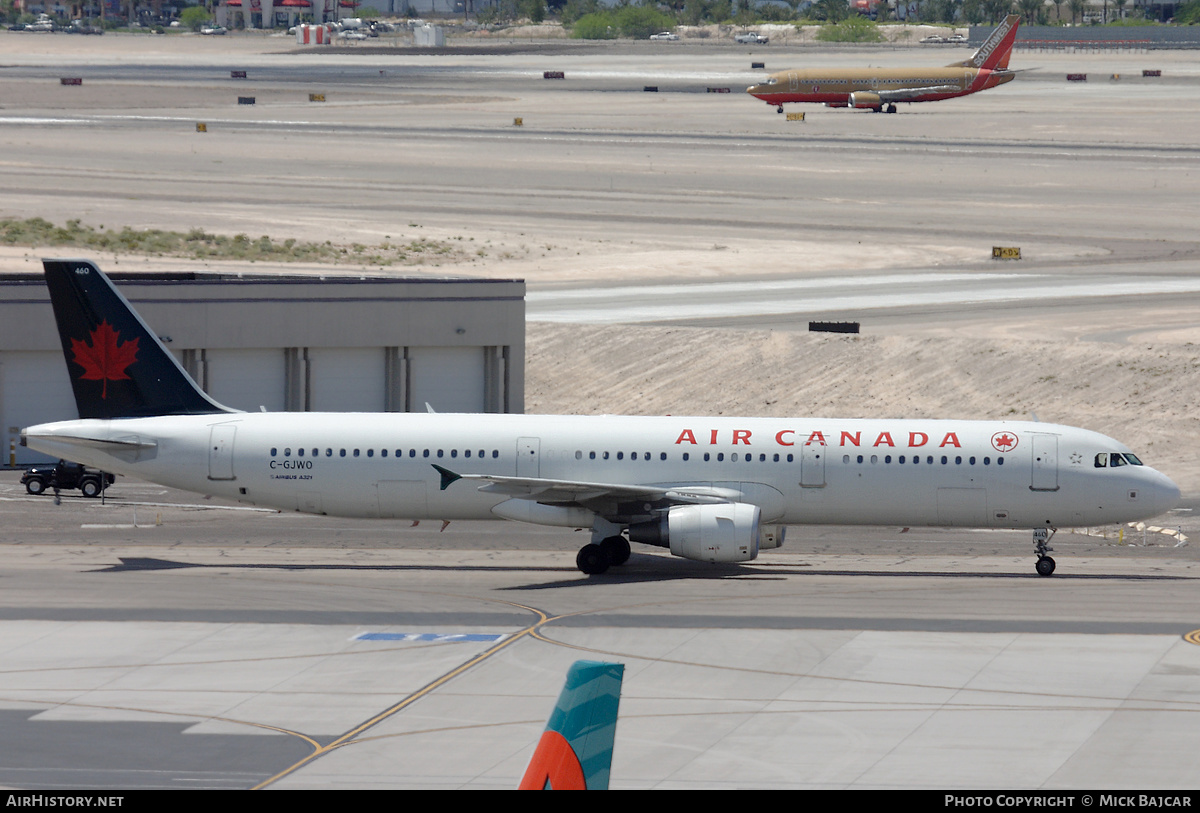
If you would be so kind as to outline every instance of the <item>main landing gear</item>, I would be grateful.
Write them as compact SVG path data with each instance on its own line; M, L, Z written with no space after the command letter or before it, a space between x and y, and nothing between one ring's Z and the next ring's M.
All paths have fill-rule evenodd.
M1033 530L1033 541L1038 559L1034 568L1040 576L1048 577L1054 573L1056 565L1055 560L1046 554L1054 550L1048 545L1057 529L1053 528L1039 528Z
M624 564L628 559L631 553L629 542L622 536L616 535L604 538L598 543L593 543L583 546L577 555L576 563L579 570L588 575L596 575L604 573L610 566L618 566Z
M881 105L878 107L872 108L873 112L881 113L895 114L897 111L896 105L890 103L886 105Z

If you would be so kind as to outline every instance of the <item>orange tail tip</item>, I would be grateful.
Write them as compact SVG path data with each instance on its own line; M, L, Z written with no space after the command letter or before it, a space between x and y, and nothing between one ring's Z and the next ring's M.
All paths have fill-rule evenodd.
M570 668L558 700L519 787L523 790L556 790L607 789L608 785L624 666L620 664L591 661L577 661Z

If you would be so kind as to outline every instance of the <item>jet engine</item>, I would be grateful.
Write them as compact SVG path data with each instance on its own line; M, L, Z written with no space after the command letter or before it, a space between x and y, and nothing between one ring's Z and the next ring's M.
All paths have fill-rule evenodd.
M673 555L699 561L730 563L753 560L758 555L761 511L758 506L745 503L723 503L717 504L674 506L657 520L629 526L629 540L669 548Z
M850 94L848 98L849 106L858 109L874 109L882 107L882 102L878 93L859 91Z

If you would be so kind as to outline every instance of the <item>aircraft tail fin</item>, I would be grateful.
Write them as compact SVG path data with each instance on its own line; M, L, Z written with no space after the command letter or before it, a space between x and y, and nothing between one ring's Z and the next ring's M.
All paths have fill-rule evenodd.
M977 51L966 61L951 64L947 67L963 67L999 71L1007 69L1020 21L1020 15L1008 15L1004 21L993 31Z
M524 790L608 789L624 664L580 660L570 667L560 696L519 787Z
M101 419L234 412L207 397L101 270L91 261L48 259L42 263L80 417Z

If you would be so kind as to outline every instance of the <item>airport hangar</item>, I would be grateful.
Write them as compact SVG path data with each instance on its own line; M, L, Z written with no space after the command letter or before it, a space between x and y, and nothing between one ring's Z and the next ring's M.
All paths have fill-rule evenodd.
M120 290L190 374L217 402L246 411L400 412L434 410L440 412L523 412L524 400L525 281L521 280L397 277L355 274L314 276L189 272L109 274ZM0 274L0 422L3 468L48 461L48 457L18 444L22 426L78 417L46 285L41 274Z

